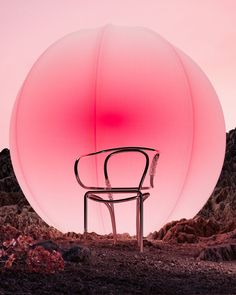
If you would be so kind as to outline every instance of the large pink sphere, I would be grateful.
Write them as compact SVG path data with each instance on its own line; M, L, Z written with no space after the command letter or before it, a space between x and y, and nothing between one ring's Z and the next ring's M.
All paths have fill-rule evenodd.
M160 150L160 156L157 168L155 187L151 192L151 196L144 204L144 234L157 230L166 222L176 219L193 217L205 203L213 190L219 176L224 158L225 146L225 125L220 103L212 86L203 72L188 56L154 32L143 28L129 28L109 25L98 29L84 30L68 35L48 48L36 62L27 77L18 95L12 116L10 136L11 155L15 172L24 193L35 211L49 224L64 232L68 231L83 232L83 196L85 191L76 182L73 169L75 159L80 155L109 148L123 146L144 146ZM95 231L99 233L111 233L111 224L107 208L103 205L92 201L89 205L89 231ZM129 202L116 206L117 231L135 234L135 209L134 202ZM118 171L117 178L123 172Z

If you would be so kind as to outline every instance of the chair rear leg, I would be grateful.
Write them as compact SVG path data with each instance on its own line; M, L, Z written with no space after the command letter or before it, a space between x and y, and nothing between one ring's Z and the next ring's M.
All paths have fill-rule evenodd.
M140 207L140 252L143 252L143 203L142 194L140 197L140 205L139 203Z
M114 244L116 244L117 240L117 236L116 225L115 217L114 208L113 206L112 214L112 218L111 216L112 222L113 236L114 240Z
M140 246L140 203L139 198L137 198L136 207L136 235L138 246Z
M84 236L85 240L87 237L88 223L87 208L88 203L87 205L87 193L85 193L84 198Z

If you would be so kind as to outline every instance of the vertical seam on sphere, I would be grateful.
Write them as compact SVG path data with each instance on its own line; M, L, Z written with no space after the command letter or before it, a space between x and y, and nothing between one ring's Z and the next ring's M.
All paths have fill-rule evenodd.
M105 30L107 29L107 25L103 27L102 26L101 32L98 43L97 54L96 59L95 80L94 86L95 84L94 91L94 110L93 108L94 116L94 152L97 152L97 99L99 94L98 93L98 88L99 86L98 79L101 66L101 61L102 49L104 42ZM95 157L95 166L96 176L97 186L99 186L98 183L98 165L96 155ZM105 226L101 209L101 205L99 203L99 210L103 229L105 229Z
M94 95L94 104L93 108L94 122L94 152L97 152L97 106L98 88L98 78L101 65L101 58L102 48L104 40L105 30L106 30L106 26L105 26L101 29L101 33L99 38L95 64L96 66L95 70ZM98 172L97 159L95 156L95 166L96 172L97 186L98 184Z
M184 190L185 184L187 180L189 173L191 165L192 159L193 150L195 135L195 115L193 99L193 94L191 85L186 69L182 60L175 47L173 46L167 41L167 42L177 57L184 73L188 87L190 95L192 111L192 140L190 153L190 157L187 170L182 187L178 197L174 205L174 206L168 216L167 219L168 220L174 212L177 206L178 202L179 201Z

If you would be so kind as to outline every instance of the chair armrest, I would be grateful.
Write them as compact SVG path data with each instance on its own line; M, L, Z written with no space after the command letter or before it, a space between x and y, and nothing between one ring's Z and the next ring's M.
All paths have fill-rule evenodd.
M87 154L89 155L84 155L80 157L77 159L76 160L74 166L74 173L77 181L80 185L82 187L85 189L94 190L100 190L102 191L106 189L106 187L98 187L88 186L84 184L80 178L79 173L78 165L80 160L85 157L92 155L93 154ZM92 153L95 154L97 153Z

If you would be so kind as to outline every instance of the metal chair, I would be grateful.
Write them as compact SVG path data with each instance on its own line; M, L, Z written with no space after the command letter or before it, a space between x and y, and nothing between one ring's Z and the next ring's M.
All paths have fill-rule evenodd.
M114 204L124 202L135 200L137 201L136 210L136 232L138 244L140 247L140 251L143 252L143 202L150 196L150 192L143 192L144 190L148 190L154 187L154 178L156 170L157 163L159 156L159 151L151 148L141 147L121 147L117 148L113 148L99 151L81 156L75 161L74 168L75 175L77 180L81 187L88 189L84 196L84 233L86 238L88 226L88 221L87 210L88 204L87 200L89 199L97 202L104 203L107 207L110 213L113 233L114 242L115 244L117 240L117 236L115 216ZM116 155L122 153L132 153L140 153L145 159L145 163L142 174L139 184L135 187L112 187L110 181L108 173L108 163L111 158ZM79 163L82 158L87 157L96 156L103 153L107 153L104 163L104 167L105 187L86 186L81 180L79 173ZM117 199L112 198L114 194L134 194L134 196ZM145 178L149 169L150 178L148 186L143 186ZM150 165L149 153L152 152L155 152ZM105 198L100 196L105 194L109 197Z

